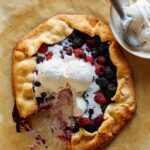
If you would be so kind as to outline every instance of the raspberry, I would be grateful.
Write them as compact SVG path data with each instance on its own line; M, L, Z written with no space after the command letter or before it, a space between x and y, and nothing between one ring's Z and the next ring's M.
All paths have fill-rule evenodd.
M103 65L106 63L106 58L104 56L100 56L96 59L96 63Z
M46 60L48 60L52 58L53 54L50 50L45 56L46 56Z
M94 39L87 39L86 42L87 45L91 47L94 47L96 43Z
M104 66L97 64L95 66L96 70L95 71L97 75L102 75L103 74Z
M44 53L42 54L46 53L47 49L48 49L48 45L44 43L43 43L39 49L38 52L40 53Z
M85 58L86 56L86 55L82 49L78 48L74 49L73 51L75 55L75 57L80 58Z
M107 84L108 86L109 81L104 77L100 77L96 79L96 85L97 83L100 87L102 89L106 88Z
M79 119L79 124L81 127L86 126L90 124L90 119L87 117L83 117Z
M106 103L106 99L105 95L101 92L98 92L98 94L97 92L94 98L94 99L97 103L101 105L105 105Z
M85 61L90 62L93 66L94 64L94 59L92 57L88 56L86 56Z
M104 120L104 116L105 115L101 114L99 116L94 119L94 122L96 126L99 126L102 122Z

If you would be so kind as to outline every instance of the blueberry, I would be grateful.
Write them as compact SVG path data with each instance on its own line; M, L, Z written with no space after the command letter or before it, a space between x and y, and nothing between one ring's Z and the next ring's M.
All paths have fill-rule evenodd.
M68 37L68 41L70 42L74 41L73 40L76 36L75 32L74 32Z
M89 115L89 118L91 118L94 113L94 110L93 109L89 109L88 111Z
M100 55L110 56L109 55L109 49L108 51L109 46L108 46L107 42L101 42L97 47L99 54Z
M106 52L108 52L108 48L109 48L108 42L101 42L100 45L100 49L103 50L104 50L104 52L108 53Z
M112 79L114 76L114 72L110 66L106 66L104 69L104 75L107 77L105 78Z
M37 104L39 105L44 102L44 99L41 97L36 97Z
M84 129L87 131L92 133L93 132L97 131L97 127L93 125L87 125L89 126L85 126Z
M45 57L39 56L38 55L36 60L37 64L39 64L39 63L44 61Z
M72 47L75 48L80 48L83 44L83 40L79 37L75 37L72 42Z
M41 85L42 84L38 81L35 81L34 84L34 86L40 87Z
M45 98L47 94L45 93L47 92L42 92L41 95L42 98Z
M96 85L97 83L100 87L100 88L104 89L107 85L109 83L107 79L104 77L100 77L96 79Z
M115 95L116 89L117 88L115 84L111 83L110 85L109 83L105 91L107 97L110 98L111 98Z

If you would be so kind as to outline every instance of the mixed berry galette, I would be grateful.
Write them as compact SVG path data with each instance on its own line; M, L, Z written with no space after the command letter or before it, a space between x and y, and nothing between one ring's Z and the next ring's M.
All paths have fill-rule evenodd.
M102 147L113 139L113 138L127 122L132 116L135 109L135 94L130 71L127 63L120 50L120 48L108 27L101 21L99 19L82 15L60 15L52 18L37 27L33 30L18 43L14 49L13 58L13 86L15 97L15 105L13 113L14 120L16 123L17 131L27 130L28 131L32 130L32 125L28 119L30 118L35 114L43 111L48 113L53 114L53 121L50 125L51 132L55 134L57 138L63 140L67 145L67 149L76 150L96 150ZM40 135L36 136L43 141L44 145L45 142Z

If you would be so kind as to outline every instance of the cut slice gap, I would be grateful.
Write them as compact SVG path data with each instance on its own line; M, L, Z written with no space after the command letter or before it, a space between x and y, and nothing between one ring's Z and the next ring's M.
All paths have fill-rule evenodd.
M70 142L71 138L72 128L72 120L73 108L73 104L72 93L70 89L63 89L61 90L60 90L56 100L52 101L52 103L49 108L49 109L42 110L41 111L39 107L39 112L29 117L29 121L33 129L35 130L45 139L46 143L47 145L52 146L56 143L64 145L65 143ZM51 143L49 144L48 145L47 143Z

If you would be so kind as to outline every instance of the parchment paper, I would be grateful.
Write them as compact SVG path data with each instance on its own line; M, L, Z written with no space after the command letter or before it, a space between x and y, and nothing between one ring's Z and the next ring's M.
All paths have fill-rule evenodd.
M17 41L40 23L44 21L50 17L55 15L64 13L75 14L85 14L94 16L98 17L102 19L106 22L108 22L109 10L109 0L12 0L0 0L0 150L28 150L27 145L31 142L31 137L26 133L17 134L15 129L15 125L12 120L11 116L13 107L13 99L11 79L11 62L12 50ZM131 65L135 82L136 91L137 95L137 103L138 105L137 112L132 120L126 127L105 150L150 150L150 85L150 60L146 60L135 57L129 54L125 53L125 54Z

